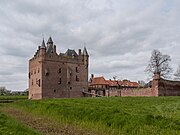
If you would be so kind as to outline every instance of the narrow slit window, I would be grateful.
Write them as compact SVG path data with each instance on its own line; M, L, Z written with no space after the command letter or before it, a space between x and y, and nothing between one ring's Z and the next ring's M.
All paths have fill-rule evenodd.
M79 81L79 79L77 75L76 76L76 81Z
M59 68L58 71L58 73L61 73L61 68Z
M76 73L80 72L78 71L78 67L76 67Z
M61 78L59 78L59 80L58 84L59 84L63 83L61 82Z

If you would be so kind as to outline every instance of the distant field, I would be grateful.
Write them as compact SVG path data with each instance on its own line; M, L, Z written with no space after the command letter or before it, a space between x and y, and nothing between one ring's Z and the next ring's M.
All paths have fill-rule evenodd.
M114 135L124 135L128 134L133 135L180 135L180 97L113 97L109 98L103 97L101 98L90 98L68 99L60 99L38 100L33 101L29 100L17 101L8 105L9 110L5 109L7 113L15 113L22 112L31 115L30 119L28 119L29 123L31 123L31 119L38 118L41 126L43 125L49 127L48 122L52 126L55 134L57 132L58 126L62 126L64 131L64 126L66 125L65 129L69 132L72 128L72 132L75 130L78 135L78 130L84 134L88 134L91 130L91 134ZM42 127L39 127L38 130L42 130ZM18 118L22 119L22 114ZM38 119L35 124L38 124ZM63 133L66 134L70 134L72 133Z
M24 99L28 99L28 97L26 96L17 96L15 95L3 96L0 95L0 100L15 100Z

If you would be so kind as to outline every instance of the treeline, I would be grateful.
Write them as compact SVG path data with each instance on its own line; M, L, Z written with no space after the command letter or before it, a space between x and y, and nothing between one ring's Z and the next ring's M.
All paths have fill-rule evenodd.
M0 87L0 94L1 96L5 95L3 96L10 95L24 95L24 96L28 95L28 90L22 91L15 91L7 90L6 87Z

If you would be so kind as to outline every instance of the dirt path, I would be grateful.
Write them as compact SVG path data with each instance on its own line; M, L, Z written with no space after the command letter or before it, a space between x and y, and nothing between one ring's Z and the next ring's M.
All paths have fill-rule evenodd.
M11 116L16 118L18 120L32 128L36 129L38 131L43 134L48 135L98 135L90 131L79 129L76 128L70 125L59 124L59 123L51 121L51 120L42 117L38 117L26 112L24 112L20 110L13 108L4 108L3 110Z

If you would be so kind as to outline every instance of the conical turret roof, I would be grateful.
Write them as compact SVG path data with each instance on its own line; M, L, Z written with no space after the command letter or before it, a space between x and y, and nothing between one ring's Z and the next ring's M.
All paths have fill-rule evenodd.
M88 53L86 47L85 48L84 46L83 55L87 55L88 57Z
M44 40L44 37L41 45L41 48L46 48Z
M51 36L50 36L47 42L47 44L50 43L48 44L53 44L53 42Z

